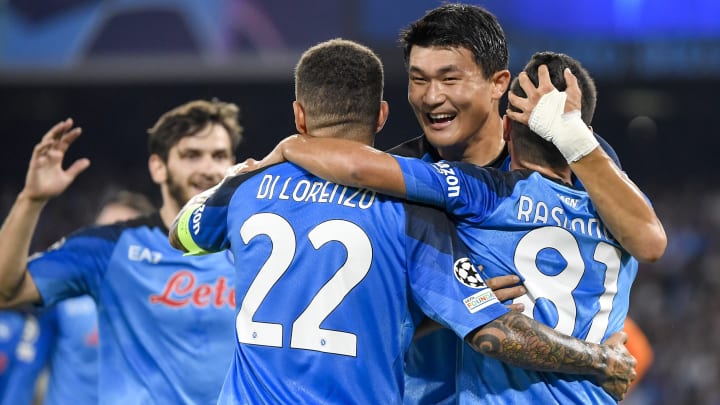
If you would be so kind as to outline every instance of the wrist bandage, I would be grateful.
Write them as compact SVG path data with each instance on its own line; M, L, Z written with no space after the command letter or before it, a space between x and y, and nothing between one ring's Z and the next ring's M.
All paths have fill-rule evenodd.
M531 113L529 121L529 128L544 139L553 143L569 163L575 162L588 154L596 148L599 144L593 133L583 121L579 110L574 110L567 113L563 113L567 96L565 92L560 92L556 89L542 96L537 105Z

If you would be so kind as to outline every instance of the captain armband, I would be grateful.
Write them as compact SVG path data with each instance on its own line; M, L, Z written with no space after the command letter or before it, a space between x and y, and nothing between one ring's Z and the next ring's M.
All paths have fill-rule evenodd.
M202 204L186 207L177 222L177 236L179 241L187 251L184 255L202 255L210 253L198 246L193 238L191 225L193 216L195 212Z

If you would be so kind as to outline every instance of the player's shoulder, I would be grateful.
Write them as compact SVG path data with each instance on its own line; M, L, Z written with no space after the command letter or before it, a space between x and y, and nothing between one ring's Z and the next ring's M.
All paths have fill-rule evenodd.
M133 231L140 228L161 228L166 230L158 211L151 214L130 220L117 222L112 224L102 225L94 225L86 227L74 232L68 236L68 239L81 238L90 238L101 239L109 241L117 241L124 233Z
M462 175L485 184L489 189L493 190L500 195L510 195L517 186L522 182L527 180L537 173L533 170L527 169L518 169L508 171L501 167L478 166L471 163L461 162L453 162L452 167L456 168Z
M256 179L261 182L263 181L263 174L273 174L279 170L287 170L291 167L294 167L296 171L298 167L287 162L283 162L275 164L250 172L226 176L217 188L206 201L204 205L217 207L228 205L238 189L247 182L252 179Z

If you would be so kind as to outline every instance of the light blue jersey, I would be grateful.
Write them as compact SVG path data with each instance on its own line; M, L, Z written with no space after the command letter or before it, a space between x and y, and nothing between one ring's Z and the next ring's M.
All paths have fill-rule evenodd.
M49 343L43 333L44 326L40 315L32 311L1 310L0 315L0 405L32 405L35 389L35 382L44 365L44 360L49 349Z
M49 378L47 390L43 405L61 405L65 404L82 405L98 404L98 340L97 310L94 300L88 295L65 299L47 310L43 317L43 335L47 334L51 347L46 363L49 363Z
M181 237L185 246L211 251L229 248L236 259L238 304L235 357L219 403L390 404L403 402L403 363L416 323L421 317L418 308L462 337L507 311L474 273L463 244L458 240L452 225L440 211L322 180L288 162L261 171L227 179L204 204L182 218L178 228L185 228L190 242Z
M611 334L621 330L628 310L630 288L637 272L637 263L612 237L602 223L586 192L560 184L532 171L503 172L495 169L484 169L469 164L441 162L430 164L418 160L397 157L405 177L408 199L440 207L447 211L457 225L460 236L470 247L472 260L483 267L484 278L512 274L519 275L528 291L527 295L514 300L525 304L525 314L565 334L596 343L602 342ZM540 373L509 366L501 362L463 350L462 363L458 380L460 403L514 404L521 403L609 403L616 402L601 387L587 378L551 373Z
M112 225L90 227L73 234L28 263L29 270L46 306L50 306L64 299L85 294L91 295L97 304L99 333L99 403L106 404L208 404L216 401L232 358L234 347L234 268L227 253L197 257L185 256L168 243L167 232L158 215L148 217Z

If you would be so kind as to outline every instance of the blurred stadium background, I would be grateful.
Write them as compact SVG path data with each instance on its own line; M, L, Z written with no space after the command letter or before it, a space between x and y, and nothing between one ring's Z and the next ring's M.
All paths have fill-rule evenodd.
M32 146L53 123L71 116L85 131L69 157L88 156L94 164L63 197L50 203L34 243L38 250L81 224L90 222L99 197L97 191L111 185L144 192L157 202L159 198L146 170L146 131L162 112L191 99L216 97L239 104L246 138L238 151L238 159L262 156L281 138L295 131L290 107L293 99L292 69L301 52L310 45L336 36L357 40L379 52L387 68L386 95L392 114L376 145L384 149L420 133L406 99L406 77L396 39L400 29L441 2L428 0L309 0L305 1L207 0L0 0L0 130L2 141L0 204L3 217L21 187ZM511 71L516 74L535 50L563 51L581 60L596 79L600 95L593 127L614 145L627 172L652 199L669 235L669 248L660 263L641 266L629 311L653 343L656 359L647 377L625 402L629 404L720 404L720 248L720 191L717 164L720 93L720 3L714 0L612 0L589 2L563 0L488 0L474 1L496 14L507 34L511 51Z

